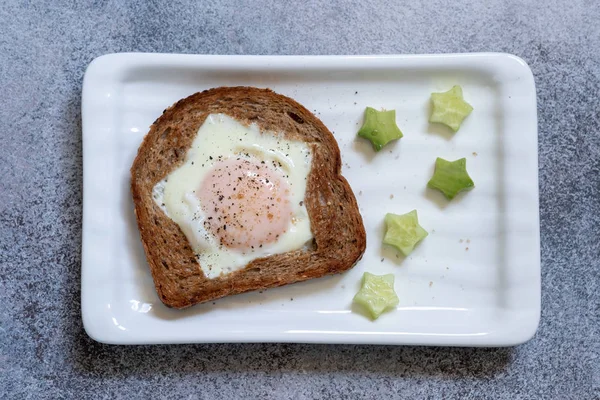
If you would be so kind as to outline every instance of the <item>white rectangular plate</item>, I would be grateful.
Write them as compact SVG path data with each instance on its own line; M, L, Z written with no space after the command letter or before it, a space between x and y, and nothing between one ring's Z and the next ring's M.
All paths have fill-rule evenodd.
M85 73L82 102L84 171L84 196L82 262L82 314L86 332L97 341L122 344L206 342L292 342L506 346L519 344L534 336L540 317L540 258L538 205L536 97L533 76L527 65L517 57L504 54L385 56L218 56L146 54L112 54L95 59ZM175 101L207 88L240 85L267 87L295 99L316 114L334 134L341 150L344 174L355 192L366 227L368 243L364 258L347 273L269 290L234 296L182 310L167 309L157 297L138 234L129 187L129 170L138 147L152 122ZM365 270L377 274L394 273L400 302L398 307L372 322L351 304ZM394 250L381 245L385 212L401 214L417 208L421 224L430 234L407 259L398 258ZM449 90L455 83L462 86L465 98L475 109L455 135L443 126L428 124L430 93ZM464 157L476 187L449 202L439 193L426 188L436 157L452 160ZM366 106L396 110L398 124L405 136L376 154L365 140L356 138Z

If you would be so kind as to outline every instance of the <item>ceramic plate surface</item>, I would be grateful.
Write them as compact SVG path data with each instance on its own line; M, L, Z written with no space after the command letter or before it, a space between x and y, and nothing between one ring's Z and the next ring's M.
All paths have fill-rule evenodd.
M525 63L513 55L483 54L389 56L220 56L144 54L111 54L93 60L85 75L82 94L84 189L82 268L82 312L85 329L92 338L102 342L122 344L209 342L288 342L506 346L519 344L534 336L540 317L540 243L539 233L536 93L532 73ZM157 297L138 234L129 187L129 170L138 148L151 123L171 104L195 92L214 87L240 85L267 87L291 97L315 113L334 134L341 150L344 174L355 192L366 227L368 244L364 258L348 273L273 289L234 296L182 310L167 309ZM351 304L364 271L395 274L399 305L373 323ZM381 245L385 212L401 214L417 208L420 222L430 234L408 258L398 257L395 250ZM476 187L449 202L439 193L426 188L436 157L452 160L464 157ZM405 137L375 154L368 142L356 138L366 106L397 110L397 123ZM465 99L475 108L455 135L443 126L429 124L430 93L445 91L457 84L462 86Z

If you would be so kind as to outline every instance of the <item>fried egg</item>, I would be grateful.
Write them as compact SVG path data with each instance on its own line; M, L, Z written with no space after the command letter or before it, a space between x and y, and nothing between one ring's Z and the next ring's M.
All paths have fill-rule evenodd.
M262 132L256 124L244 125L235 119L223 114L210 114L200 128L185 156L184 163L153 187L153 199L163 212L181 228L194 252L200 268L208 278L212 279L242 268L255 259L299 249L309 245L313 237L304 198L312 159L310 147L305 142L286 140L281 133Z

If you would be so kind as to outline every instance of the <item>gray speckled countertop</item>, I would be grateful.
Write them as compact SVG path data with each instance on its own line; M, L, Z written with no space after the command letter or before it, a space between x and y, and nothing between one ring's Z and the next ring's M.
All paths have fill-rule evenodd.
M411 398L600 399L600 13L596 0L530 1L502 0L451 2L442 0L389 2L365 0L348 7L342 0L289 2L264 0L251 2L195 1L45 1L31 2L7 0L0 7L0 138L0 398L236 398ZM80 311L81 214L82 210L81 92L83 72L90 61L101 54L124 51L230 54L325 54L428 53L493 51L514 53L529 62L536 79L539 105L539 155L542 258L542 316L538 333L531 341L514 349L479 349L275 344L197 345L124 347L96 344L83 332Z

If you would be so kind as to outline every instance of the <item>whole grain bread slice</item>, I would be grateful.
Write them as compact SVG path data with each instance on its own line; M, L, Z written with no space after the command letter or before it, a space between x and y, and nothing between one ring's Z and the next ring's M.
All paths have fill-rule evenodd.
M221 87L197 93L179 101L169 108L154 122L140 147L131 169L131 187L141 239L159 298L168 307L181 308L229 295L293 283L345 271L351 268L361 258L366 246L366 234L355 197L348 183L341 175L341 160L339 148L333 136L323 123L304 107L292 99L269 90L250 87ZM304 201L309 214L311 229L314 236L313 245L306 248L256 259L240 270L211 279L204 275L185 236L177 224L167 217L155 203L152 196L152 188L183 162L186 153L204 120L210 113L224 113L245 124L256 123L264 133L280 132L286 139L308 142L312 152L312 162Z

